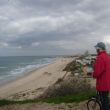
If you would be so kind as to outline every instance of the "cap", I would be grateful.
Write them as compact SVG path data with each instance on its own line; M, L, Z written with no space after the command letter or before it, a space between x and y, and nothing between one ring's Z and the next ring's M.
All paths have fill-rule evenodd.
M105 44L103 42L99 42L99 44L98 42L96 46L95 44L95 48L97 49L101 49L105 50L106 48Z

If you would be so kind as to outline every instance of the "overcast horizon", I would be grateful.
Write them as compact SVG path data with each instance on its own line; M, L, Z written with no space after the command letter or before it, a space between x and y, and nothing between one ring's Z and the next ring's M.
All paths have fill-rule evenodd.
M0 0L0 56L20 56L53 55L69 55L81 53L85 52L87 50L92 53L95 53L94 45L98 42L103 42L107 45L107 49L110 53L110 1L108 0L105 1L103 0L52 0Z

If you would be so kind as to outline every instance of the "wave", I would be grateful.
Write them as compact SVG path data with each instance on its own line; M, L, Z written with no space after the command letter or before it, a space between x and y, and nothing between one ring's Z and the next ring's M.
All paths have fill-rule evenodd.
M4 69L9 67L2 67L1 65L0 69Z
M54 60L57 58L44 58L38 59L38 58L33 61L32 62L27 60L18 62L19 63L14 63L13 65L11 62L11 67L9 64L7 67L3 66L0 67L1 71L0 78L0 83L5 81L12 80L16 78L32 71L42 67L51 63L55 61ZM1 73L3 72L3 74ZM3 71L2 70L3 68Z
M51 59L47 58L43 59L40 63L40 60L38 64L34 64L37 62L33 61L35 62L32 62L32 64L24 66L25 67L20 67L20 66L17 68L12 70L12 72L11 70L9 74L14 75L19 75L25 73L27 73L39 68L49 64L55 60L56 59Z
M18 73L18 75L23 73L31 71L36 68L37 68L36 65L30 65L23 67L19 67L11 71L10 72L11 75L17 75Z

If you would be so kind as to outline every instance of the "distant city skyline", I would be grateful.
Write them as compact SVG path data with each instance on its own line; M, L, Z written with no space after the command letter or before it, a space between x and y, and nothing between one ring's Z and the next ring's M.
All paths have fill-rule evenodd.
M34 56L39 55L70 55L74 54L83 53L87 50L92 53L92 52L95 53L94 45L98 42L102 41L103 42L107 45L107 49L110 53L110 1L108 0L105 1L103 0L52 0L0 0L0 56Z

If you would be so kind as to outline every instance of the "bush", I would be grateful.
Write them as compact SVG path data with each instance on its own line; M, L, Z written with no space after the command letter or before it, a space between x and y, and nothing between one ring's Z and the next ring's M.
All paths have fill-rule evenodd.
M59 96L64 96L72 94L82 93L89 92L91 91L91 87L89 81L87 79L81 78L71 77L69 77L63 81L59 83L57 83L49 87L40 97L41 98L47 98Z
M76 63L75 59L74 61L73 61L68 64L67 65L63 70L64 71L70 72L73 71L77 70L79 67Z

